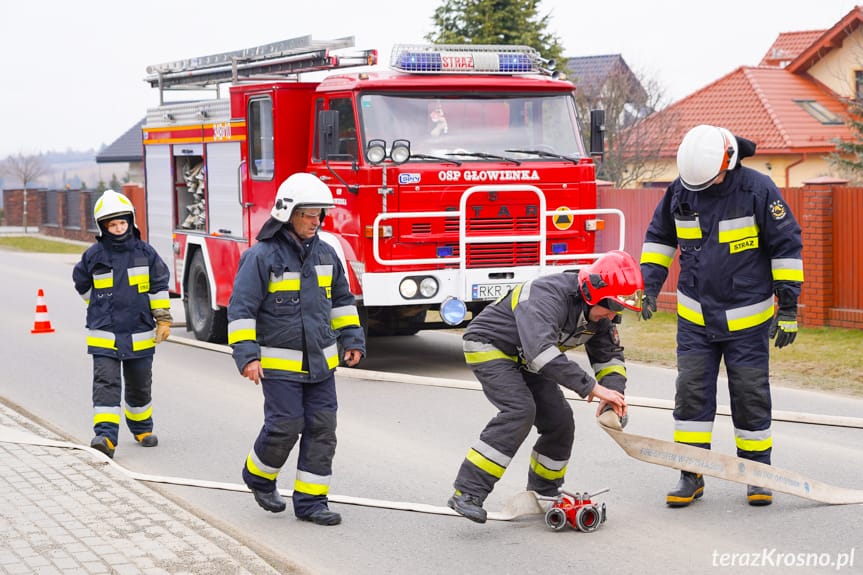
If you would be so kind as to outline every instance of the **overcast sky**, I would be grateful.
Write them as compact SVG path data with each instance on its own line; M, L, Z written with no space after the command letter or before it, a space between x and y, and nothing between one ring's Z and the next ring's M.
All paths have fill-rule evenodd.
M2 60L0 159L10 154L95 149L114 141L158 103L158 92L143 81L148 65L240 49L310 34L318 41L355 35L357 49L377 48L386 63L393 43L420 43L432 29L431 15L441 0L370 0L278 1L118 0L0 0L0 53ZM596 2L573 0L541 0L540 14L550 14L551 29L561 40L567 56L621 54L632 69L658 81L673 102L743 65L756 65L780 32L827 29L851 11L856 2L843 0L725 0L721 2L674 0L607 0Z

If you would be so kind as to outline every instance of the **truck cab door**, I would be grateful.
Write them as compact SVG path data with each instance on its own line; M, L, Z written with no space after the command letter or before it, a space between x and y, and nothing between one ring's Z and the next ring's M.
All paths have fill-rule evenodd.
M273 199L277 190L277 183L275 178L274 133L273 98L272 93L247 95L246 111L247 115L247 138L245 164L240 166L240 177L242 182L240 198L243 207L244 223L249 244L254 243L254 236L269 217Z

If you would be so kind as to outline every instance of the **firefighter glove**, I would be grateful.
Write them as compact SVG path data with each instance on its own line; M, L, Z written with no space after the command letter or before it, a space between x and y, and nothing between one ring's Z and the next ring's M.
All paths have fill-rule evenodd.
M656 297L651 295L645 294L643 297L642 301L641 318L645 320L651 319L653 313L657 311Z
M797 335L798 327L796 313L785 311L780 307L779 311L773 320L770 330L769 335L771 339L775 338L775 347L781 348L791 344L795 341Z
M169 339L170 333L171 321L158 321L156 327L155 343L158 344L163 341Z

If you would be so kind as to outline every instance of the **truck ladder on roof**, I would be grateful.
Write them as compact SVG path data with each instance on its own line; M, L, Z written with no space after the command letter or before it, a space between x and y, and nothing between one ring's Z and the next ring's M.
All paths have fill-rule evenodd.
M367 50L347 56L331 55L328 51L354 47L354 36L327 41L314 41L310 35L295 38L251 48L149 66L145 80L153 87L159 87L161 91L167 89L201 89L211 85L229 82L235 83L258 79L274 79L283 80L300 73L357 66L373 65L377 63L377 50Z

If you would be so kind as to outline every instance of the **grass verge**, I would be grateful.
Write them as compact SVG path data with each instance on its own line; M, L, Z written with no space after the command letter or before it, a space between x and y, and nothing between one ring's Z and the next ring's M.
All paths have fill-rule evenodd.
M23 251L42 253L54 253L81 254L87 249L88 245L70 243L32 236L11 236L7 237L0 237L0 248L4 248Z
M856 330L836 328L811 328L801 327L794 343L779 350L770 344L770 373L772 383L785 386L814 389L863 396L863 355L860 351L863 347L863 330ZM672 368L676 367L676 347L677 319L674 314L659 312L649 321L638 321L636 314L627 312L620 328L621 340L627 359Z

